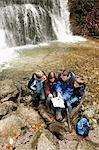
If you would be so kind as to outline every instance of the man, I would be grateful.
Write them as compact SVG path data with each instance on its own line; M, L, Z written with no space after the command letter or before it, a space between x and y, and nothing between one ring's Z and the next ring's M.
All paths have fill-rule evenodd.
M58 97L62 98L64 101L64 102L68 102L68 101L73 93L74 89L73 88L73 84L76 78L75 74L74 73L67 70L63 70L63 72L59 75L58 80L56 86L56 90L58 94ZM62 110L59 106L57 109L56 107L56 119L59 121L63 120L62 119L61 109Z

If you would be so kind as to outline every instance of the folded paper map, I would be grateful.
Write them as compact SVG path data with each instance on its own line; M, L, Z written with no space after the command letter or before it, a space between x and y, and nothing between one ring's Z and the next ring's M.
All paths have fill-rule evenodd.
M55 107L65 108L64 102L62 98L56 97L54 98L51 99L51 100L53 104L54 108Z

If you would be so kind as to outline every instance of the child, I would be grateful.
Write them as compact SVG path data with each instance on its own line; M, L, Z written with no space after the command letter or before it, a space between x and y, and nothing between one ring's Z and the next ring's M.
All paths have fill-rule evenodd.
M39 104L39 100L45 100L44 87L44 82L46 79L46 77L43 71L39 70L37 70L33 75L31 79L28 84L28 87L33 93L32 103L34 107L38 106Z
M57 82L56 86L56 90L58 94L58 97L63 97L61 98L65 101L63 102L67 102L70 98L73 93L74 89L73 88L73 84L75 80L76 77L74 73L67 70L63 70L63 71L60 75ZM61 108L56 108L56 118L58 121L62 120Z
M86 88L84 80L80 77L77 77L75 81L74 82L74 91L72 97L71 95L71 99L70 102L72 107L78 106L76 105L79 104L82 98L85 97L85 86Z
M55 88L56 84L56 76L54 72L50 72L48 75L48 77L46 81L45 82L44 87L46 98L46 104L49 110L51 109L51 98L56 97L56 92Z

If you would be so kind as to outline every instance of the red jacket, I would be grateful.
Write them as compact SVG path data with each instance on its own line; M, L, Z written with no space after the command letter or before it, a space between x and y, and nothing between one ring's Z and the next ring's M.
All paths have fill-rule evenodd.
M53 82L53 83L47 80L46 79L44 86L44 88L46 96L50 95L48 94L53 94L54 90L55 92L56 81Z

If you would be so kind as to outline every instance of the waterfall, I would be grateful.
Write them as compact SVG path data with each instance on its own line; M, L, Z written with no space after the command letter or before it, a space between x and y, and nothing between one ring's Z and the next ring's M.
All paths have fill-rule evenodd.
M72 35L71 31L70 30L69 13L68 6L68 0L48 0L50 1L44 0L8 0L10 1L6 0L0 2L1 3L0 10L0 41L2 41L1 47L11 46L9 47L17 46L31 44L35 44L49 41L54 40L64 41L66 36L68 35Z
M70 30L70 25L69 16L70 14L68 8L68 0L59 0L60 5L59 10L60 8L60 13L59 14L55 13L55 9L53 9L53 14L52 12L51 17L53 28L53 29L57 38L57 40L61 41L65 41L67 35L72 35L72 32ZM57 8L57 5L53 4L55 5L54 8Z

